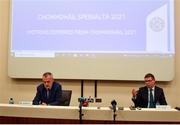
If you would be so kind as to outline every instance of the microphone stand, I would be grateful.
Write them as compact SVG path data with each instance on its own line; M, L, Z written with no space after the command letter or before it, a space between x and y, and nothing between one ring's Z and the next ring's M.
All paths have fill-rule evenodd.
M82 114L82 106L83 102L80 102L79 107L79 116L80 124L82 124L82 116L85 114Z
M113 109L113 124L115 124L117 113L116 115L116 111L117 110Z
M116 108L117 102L115 100L111 101L111 102L113 113L113 122L115 125L116 116L117 116L116 112Z

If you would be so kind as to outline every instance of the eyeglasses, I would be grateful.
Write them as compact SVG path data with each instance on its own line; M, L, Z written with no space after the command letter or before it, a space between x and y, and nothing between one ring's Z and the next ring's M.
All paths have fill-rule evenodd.
M154 81L152 79L150 80L145 80L145 82L149 82Z

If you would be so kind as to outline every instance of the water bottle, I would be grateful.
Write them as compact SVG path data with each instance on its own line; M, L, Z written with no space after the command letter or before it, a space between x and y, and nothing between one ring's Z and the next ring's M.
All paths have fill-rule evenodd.
M13 98L10 98L9 100L9 104L14 104L14 102Z

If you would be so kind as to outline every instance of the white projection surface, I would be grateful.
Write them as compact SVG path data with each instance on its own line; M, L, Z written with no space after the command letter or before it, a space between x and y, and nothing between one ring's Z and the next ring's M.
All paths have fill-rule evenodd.
M53 73L55 78L60 79L78 79L101 80L143 80L144 75L147 73L153 73L158 81L171 81L174 76L174 60L175 52L174 48L175 44L174 37L174 0L11 0L10 27L10 38L8 64L8 75L13 78L41 78L42 73L49 71Z

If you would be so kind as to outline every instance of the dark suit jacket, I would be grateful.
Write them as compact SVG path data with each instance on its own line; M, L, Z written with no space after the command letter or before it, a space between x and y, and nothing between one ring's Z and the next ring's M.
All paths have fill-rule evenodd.
M40 84L37 88L37 91L36 96L35 96L33 101L33 105L38 105L43 103L41 102L43 102L49 105L60 105L61 103L62 89L60 84L55 82L54 82L52 86L51 90L49 90L49 98L47 98L47 91L43 84L44 83Z
M133 101L135 105L135 107L147 108L148 106L148 89L145 85L145 87L140 88L137 93L136 99L133 99ZM155 86L154 95L155 100L154 101L155 105L158 104L163 105L167 105L167 104L164 94L163 89L159 87Z

